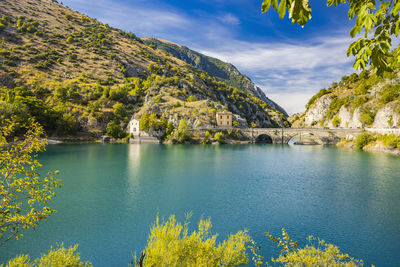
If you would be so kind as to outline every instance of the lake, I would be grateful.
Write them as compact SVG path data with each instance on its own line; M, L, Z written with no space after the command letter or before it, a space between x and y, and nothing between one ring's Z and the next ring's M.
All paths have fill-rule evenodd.
M78 243L82 258L90 261L96 266L127 266L135 251L139 253L145 246L150 227L158 213L162 218L174 213L182 222L186 212L193 212L190 227L195 229L200 218L211 217L213 233L219 233L219 240L244 228L248 229L253 239L263 247L262 253L268 260L280 252L265 236L266 230L279 237L283 226L292 238L305 245L307 236L314 235L338 246L353 257L364 260L367 266L400 266L400 157L349 150L325 146L253 145L204 146L200 145L139 145L117 144L51 145L38 159L44 165L42 172L59 169L63 184L51 206L58 211L33 231L26 231L22 240L9 242L0 248L0 263L20 253L29 253L34 259L58 242L68 246Z

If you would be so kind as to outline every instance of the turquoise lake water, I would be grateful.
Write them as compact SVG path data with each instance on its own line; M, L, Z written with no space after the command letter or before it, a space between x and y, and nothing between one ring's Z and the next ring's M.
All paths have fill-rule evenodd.
M96 266L127 266L136 250L140 252L145 246L149 228L157 214L164 217L174 214L182 221L186 212L193 211L191 226L194 230L200 217L211 217L214 233L220 233L219 240L244 228L248 229L250 234L263 248L262 253L267 259L278 254L278 250L265 236L266 230L278 236L284 226L291 237L304 245L307 235L314 235L338 246L345 252L356 258L363 259L367 266L400 266L400 157L319 146L257 145L220 146L173 145L86 144L50 146L38 159L44 166L43 171L59 169L63 184L51 206L58 211L34 231L26 232L22 240L9 242L0 248L0 263L20 253L28 253L34 258L47 251L51 245L63 242L67 246L78 243L82 258L90 261Z

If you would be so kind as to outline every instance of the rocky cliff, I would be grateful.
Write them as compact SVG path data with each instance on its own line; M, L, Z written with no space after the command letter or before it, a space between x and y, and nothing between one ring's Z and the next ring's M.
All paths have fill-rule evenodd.
M298 126L313 127L322 127L359 128L367 127L378 128L385 128L400 127L400 84L399 73L386 73L382 78L369 71L363 71L359 75L355 73L349 76L344 76L339 83L333 83L331 87L326 89L321 89L308 103L304 113L294 115L290 119L294 127Z

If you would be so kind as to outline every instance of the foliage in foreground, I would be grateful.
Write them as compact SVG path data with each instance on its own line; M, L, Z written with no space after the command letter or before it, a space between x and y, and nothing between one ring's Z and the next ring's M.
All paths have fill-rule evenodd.
M16 123L5 122L5 125L0 126L0 229L0 245L13 238L19 239L22 236L21 231L37 226L40 222L46 220L55 210L50 209L47 205L55 195L55 189L60 186L59 180L55 179L56 172L53 173L49 172L47 177L40 177L38 170L41 166L39 162L35 159L36 153L44 151L46 142L39 137L43 134L43 129L38 123L31 120L30 127L27 131L23 140L14 139L13 142L8 142Z
M57 249L51 248L47 254L42 255L40 259L35 259L33 262L28 255L20 255L9 261L5 266L6 267L66 267L64 266L73 267L88 267L93 265L89 262L83 262L81 261L79 253L75 253L79 245L76 245L67 249L61 244ZM4 266L2 263L0 267Z
M364 69L369 65L376 71L378 75L382 74L386 71L394 71L398 66L400 58L400 47L398 46L392 50L392 39L398 36L400 29L400 19L399 15L400 5L400 1L391 1L385 0L381 1L367 0L363 1L355 0L327 0L327 6L336 6L343 4L349 7L348 18L355 20L355 24L349 34L353 38L360 34L360 38L349 46L347 54L355 56L355 59L353 67L357 70ZM309 0L263 0L262 7L262 12L268 11L271 6L277 11L281 19L284 17L287 11L293 23L297 23L303 27L312 17Z
M211 235L211 229L212 225L210 219L204 220L200 220L197 231L189 232L187 220L183 225L175 220L175 216L171 216L167 221L161 223L158 215L156 221L151 228L146 248L144 252L145 256L142 263L135 262L135 266L235 266L246 264L248 261L246 254L246 243L251 240L246 230L237 232L236 234L230 236L221 243L217 244L217 235Z
M291 240L285 229L282 229L282 237L275 237L267 232L267 237L278 246L281 250L280 254L278 258L272 258L271 260L275 265L282 266L325 266L350 267L363 266L363 261L354 259L347 254L342 253L338 247L334 245L326 243L324 240L311 236L307 237L308 243L304 248L298 248L298 242ZM264 258L257 254L256 244L253 241L253 246L250 247L254 255L253 260L256 266L264 266ZM265 263L267 267L268 263Z

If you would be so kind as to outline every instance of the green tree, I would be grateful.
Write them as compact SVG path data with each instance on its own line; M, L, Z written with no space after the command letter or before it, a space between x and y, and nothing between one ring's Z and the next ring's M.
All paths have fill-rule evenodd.
M206 131L204 137L202 141L202 144L209 144L210 142L210 138L211 136L209 131Z
M143 131L149 129L149 115L146 111L141 117L139 121L140 129L141 130Z
M198 98L194 95L192 95L188 97L186 101L189 102L194 102L198 101Z
M362 132L362 133L358 135L355 141L356 148L361 149L369 143L372 142L376 140L375 137L367 132Z
M8 142L15 124L7 121L0 129L0 236L0 246L12 238L20 239L23 235L21 231L36 227L41 221L45 221L56 210L50 209L47 205L55 195L55 189L60 186L59 180L54 177L59 172L49 172L47 177L41 177L37 170L41 167L39 162L35 159L36 153L44 151L46 143L41 137L44 133L42 128L36 121L30 120L30 127L26 132L23 140L14 139L13 143Z
M170 135L174 130L174 126L172 122L169 122L167 125L166 131L166 135Z
M115 117L119 120L125 120L128 114L128 112L123 104L119 103L117 103L113 105L113 113Z
M146 248L144 252L143 266L234 266L245 265L248 261L246 254L246 244L251 240L246 230L240 231L233 235L231 235L221 243L216 243L217 235L211 235L211 229L212 225L210 219L204 220L200 220L197 231L189 233L188 224L188 220L183 224L176 221L175 216L170 216L169 220L162 223L157 215L155 224L151 227ZM135 266L140 266L136 262Z
M107 124L106 133L109 136L113 138L119 138L117 139L124 138L128 135L127 134L117 122L113 121L112 121Z
M350 35L353 39L358 33L362 36L350 45L347 52L347 56L354 55L355 59L353 67L357 70L364 69L369 65L376 71L378 75L382 75L385 71L392 72L398 65L400 58L400 50L399 46L395 47L392 52L392 38L398 36L400 29L400 18L399 14L400 8L400 1L396 0L385 0L381 1L369 0L362 1L356 0L327 0L327 6L337 6L341 4L345 4L349 6L348 18L356 20L354 26L350 31ZM272 5L282 19L287 12L293 24L297 23L303 27L312 17L312 12L309 4L309 0L263 0L261 8L263 13L268 11Z
M170 139L175 142L182 143L186 141L188 141L192 138L192 134L189 130L189 127L187 122L184 118L180 120L179 124L178 129L174 130L174 131L171 135Z

